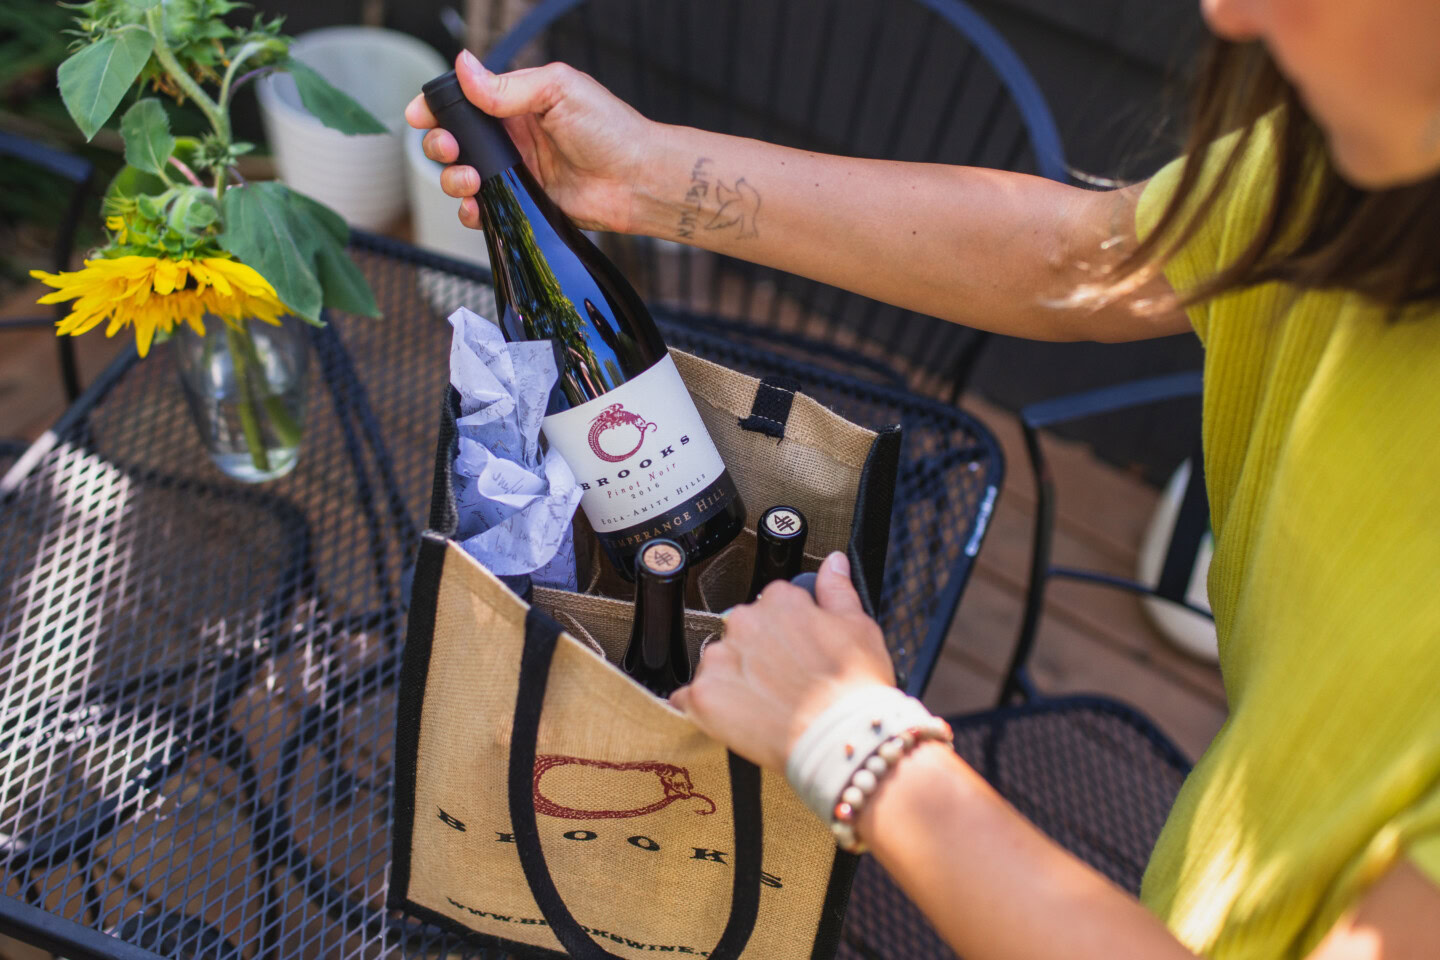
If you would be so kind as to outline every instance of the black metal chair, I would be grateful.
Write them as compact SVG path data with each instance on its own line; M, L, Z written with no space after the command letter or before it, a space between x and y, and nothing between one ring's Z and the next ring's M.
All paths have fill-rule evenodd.
M1157 583L1147 584L1127 578L1051 564L1055 517L1055 485L1040 443L1040 430L1057 424L1160 402L1201 396L1202 374L1197 371L1150 378L1045 401L1022 408L1020 418L1037 491L1036 518L1024 615L1013 656L1001 688L1000 705L1016 700L1031 701L1040 698L1026 669L1043 609L1046 588L1051 578L1069 579L1162 599L1213 620L1211 610L1191 603L1186 594L1210 516L1203 474L1198 422L1196 426L1192 465Z
M1065 578L1161 598L1208 617L1210 613L1185 599L1190 577L1209 520L1203 471L1192 468L1157 584L1051 564L1055 516L1055 484L1040 443L1040 430L1063 422L1201 394L1201 375L1197 372L1158 377L1046 401L1022 408L1021 421L1037 492L1030 579L1017 644L994 709L951 719L958 752L1022 813L1056 841L1123 888L1136 893L1152 849L1191 763L1150 718L1118 700L1096 695L1046 696L1036 689L1027 667L1043 609L1046 587L1051 578ZM859 870L840 954L846 958L954 958L954 954L876 862L866 857Z
M82 158L0 130L0 157L11 158L57 176L70 185L69 196L65 198L60 223L56 233L50 269L57 272L68 267L79 221L94 181L94 170L91 164ZM69 338L58 338L61 373L68 401L72 402L79 397L80 385L73 341ZM56 304L53 317L42 316L0 319L0 331L46 327L67 314L69 308L64 304Z
M961 0L576 0L544 0L497 44L486 59L496 70L535 57L563 60L594 76L649 117L823 152L890 159L987 166L1068 179L1061 144L1050 110L1029 72L997 32ZM605 238L605 247L646 298L673 316L690 316L710 327L721 322L734 337L754 327L791 331L847 349L865 351L875 362L875 375L954 400L963 387L987 336L978 331L883 304L813 281L664 241L617 236Z
M1006 797L1058 841L1125 888L1136 892L1151 850L1191 762L1151 720L1127 704L1104 696L1047 696L1038 691L1027 670L1050 579L1062 578L1157 597L1209 618L1210 611L1188 601L1186 594L1209 518L1203 469L1192 469L1156 584L1051 563L1056 497L1054 481L1040 443L1040 430L1057 424L1160 402L1200 396L1203 379L1198 371L1156 377L1041 402L1023 408L1020 417L1037 492L1030 575L1023 619L996 710L958 719L957 746ZM1197 420L1193 464L1202 464Z

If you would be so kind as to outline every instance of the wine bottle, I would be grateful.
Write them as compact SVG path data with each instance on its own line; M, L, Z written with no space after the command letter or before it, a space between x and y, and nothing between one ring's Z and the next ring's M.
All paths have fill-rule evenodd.
M729 544L745 525L745 507L649 312L630 284L539 187L501 124L466 100L453 71L424 84L423 93L432 113L459 144L459 163L474 167L482 178L477 200L494 279L499 326L507 340L550 340L559 373L542 425L543 438L566 459L582 489L581 504L603 548L623 577L632 579L639 547L658 536L674 540L684 548L689 563L697 563Z
M622 664L625 672L658 696L665 697L691 679L691 667L684 632L684 598L688 565L683 547L674 540L659 538L647 542L640 550L635 561L636 590L632 634Z
M776 505L767 510L757 522L755 559L747 601L754 601L769 583L778 579L790 580L801 572L808 529L804 515L795 507Z

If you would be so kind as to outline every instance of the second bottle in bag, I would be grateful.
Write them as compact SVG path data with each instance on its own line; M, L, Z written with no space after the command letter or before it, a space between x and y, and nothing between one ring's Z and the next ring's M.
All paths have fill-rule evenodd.
M637 585L631 639L621 664L626 673L659 697L667 697L678 687L689 682L692 675L684 628L684 601L688 567L683 549L673 540L658 538L644 545L636 558L635 571Z
M459 143L459 163L474 167L483 180L477 198L494 277L499 324L507 340L551 340L560 374L541 428L548 443L566 459L583 490L581 504L600 543L621 575L631 579L639 547L658 536L678 542L693 565L731 542L745 524L744 504L648 311L630 284L544 193L525 166L503 126L466 100L453 71L424 84L424 98L437 120Z

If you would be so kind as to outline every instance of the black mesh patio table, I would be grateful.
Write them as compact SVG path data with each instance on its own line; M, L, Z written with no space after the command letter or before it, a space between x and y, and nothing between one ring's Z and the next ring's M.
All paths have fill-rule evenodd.
M448 374L449 312L460 303L488 309L487 272L383 239L358 235L352 246L386 314L382 321L331 315L329 327L313 332L306 434L299 467L287 477L258 487L228 481L207 459L182 397L168 348L118 360L0 482L0 929L70 957L334 958L476 955L480 952L384 907L394 694L406 618L407 572L428 507L439 407ZM904 683L917 693L928 679L983 536L1003 468L991 434L962 411L902 392L871 362L797 339L675 315L664 324L671 344L748 373L795 375L811 395L866 426L903 422L906 431L881 618Z

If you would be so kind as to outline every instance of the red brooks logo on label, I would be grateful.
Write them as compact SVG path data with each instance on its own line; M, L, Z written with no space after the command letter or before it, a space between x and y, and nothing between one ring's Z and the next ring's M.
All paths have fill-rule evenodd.
M539 755L535 761L533 781L533 801L536 812L543 815L566 819L614 819L638 817L659 811L677 800L694 799L704 801L709 809L694 809L696 815L711 815L717 810L714 801L706 795L696 792L688 770L672 764L655 761L613 762L559 755ZM542 792L541 781L547 770L566 765L578 765L606 770L643 772L657 777L662 793L661 797L650 804L626 810L588 810L572 808L555 802Z
M668 357L599 398L546 416L543 427L547 443L566 459L582 492L581 504L594 530L611 549L625 549L617 538L628 537L633 545L666 533L674 537L699 526L723 510L737 495L700 414L672 359ZM649 420L649 413L660 413L660 421Z
M613 463L623 462L638 453L643 444L646 433L656 429L658 424L646 420L638 414L625 411L622 404L616 403L607 407L591 421L588 437L589 445L594 454L601 459ZM633 431L633 445L623 452L614 452L630 443Z

